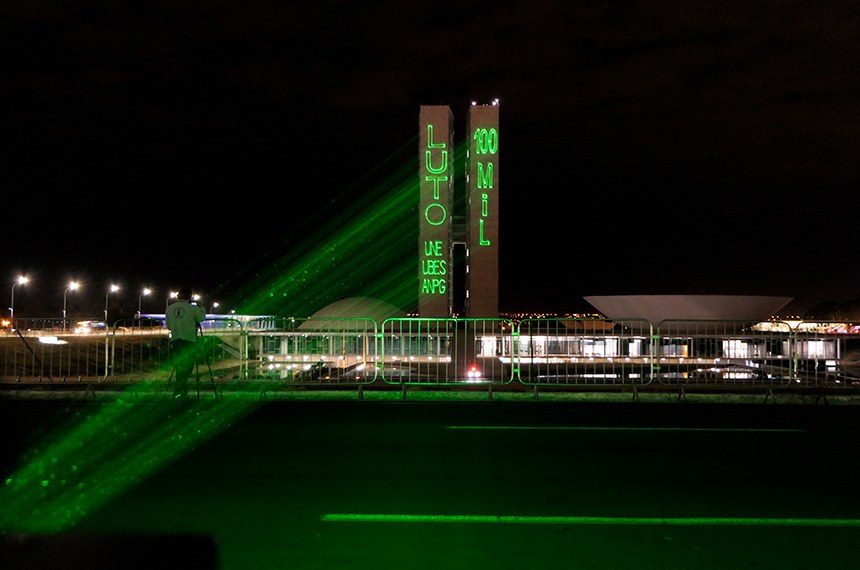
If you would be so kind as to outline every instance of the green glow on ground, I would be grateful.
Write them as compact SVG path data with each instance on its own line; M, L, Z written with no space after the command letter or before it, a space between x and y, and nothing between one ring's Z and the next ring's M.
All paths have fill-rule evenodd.
M802 429L780 428L708 428L686 427L640 427L600 426L477 426L446 426L446 429L502 430L561 430L584 431L659 431L708 432L769 432L802 433L806 431Z
M189 399L182 402L135 402L131 393L128 397L101 404L91 413L76 413L63 425L56 428L39 444L30 449L19 461L20 467L7 476L0 492L0 530L22 532L59 532L73 527L89 513L204 441L223 430L258 404L258 400Z
M656 525L679 526L797 526L820 527L849 527L860 526L860 519L828 519L774 518L698 517L664 518L650 517L597 517L575 516L535 516L439 515L381 514L323 514L319 519L324 522L440 523L493 524L535 524L558 525Z

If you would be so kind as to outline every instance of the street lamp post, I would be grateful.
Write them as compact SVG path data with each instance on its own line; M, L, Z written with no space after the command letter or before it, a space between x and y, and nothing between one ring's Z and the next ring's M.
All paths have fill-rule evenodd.
M174 291L170 291L168 295L166 303L165 312L166 315L167 308L170 304L171 300L176 298L177 296L178 298L178 292Z
M63 299L63 331L65 331L67 326L67 294L69 290L75 290L79 287L79 283L76 281L71 281L65 289Z
M138 309L137 316L140 320L142 316L142 311L141 307L142 301L142 297L151 294L152 290L146 287L139 293L138 302Z
M109 360L109 348L110 344L108 340L110 329L108 322L108 306L109 296L111 292L115 292L120 289L119 285L111 284L106 294L104 314L104 325L106 338L105 339L105 379L107 379L111 370L111 364Z
M10 320L12 323L14 329L14 293L16 285L22 285L26 284L29 280L29 278L25 276L18 276L16 280L13 284L11 290L10 313Z
M105 306L104 313L105 328L108 329L108 307L109 297L110 293L118 291L120 287L116 284L112 284L108 290L106 294Z

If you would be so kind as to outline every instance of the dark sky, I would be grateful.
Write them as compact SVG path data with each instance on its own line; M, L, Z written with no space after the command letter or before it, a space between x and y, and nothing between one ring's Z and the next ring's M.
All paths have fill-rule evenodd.
M420 105L450 105L461 134L469 102L500 99L501 310L581 310L585 295L669 293L786 295L799 310L821 302L860 299L860 265L857 254L860 114L860 7L852 1L523 2L167 1L45 2L7 4L1 24L6 56L3 75L4 227L0 284L6 290L20 271L35 277L29 291L16 290L16 316L37 298L53 307L70 276L86 280L91 296L103 298L109 280L135 291L146 284L162 292L186 282L214 296L229 298L244 267L303 221L350 208L348 188L395 156L417 161L417 128Z

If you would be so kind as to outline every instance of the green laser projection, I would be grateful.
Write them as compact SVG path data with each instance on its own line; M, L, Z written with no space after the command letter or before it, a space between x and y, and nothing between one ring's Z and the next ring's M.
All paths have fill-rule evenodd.
M476 426L446 426L446 429L502 430L562 430L585 431L673 431L696 432L773 432L798 433L807 431L802 429L782 428L720 428L698 427L640 427L602 426Z
M419 273L418 305L421 316L449 316L452 291L448 269L452 262L451 236L453 186L455 179L453 163L448 157L454 150L453 116L449 107L445 106L422 107L419 118L420 140L418 177L420 181L416 196L421 212L418 220L419 262Z
M328 522L441 523L488 524L533 524L556 525L655 525L678 526L795 526L818 527L851 527L860 526L860 519L786 518L692 517L665 518L657 517L599 517L577 516L515 516L493 515L427 515L405 514L334 514L321 514L320 521Z
M284 221L284 238L262 254L223 287L236 290L229 300L240 313L306 317L335 301L352 296L362 296L380 299L409 313L417 308L423 282L421 271L427 271L427 288L435 297L449 295L451 273L448 228L438 238L428 235L426 247L419 239L422 229L414 223L427 212L426 227L447 228L456 211L465 212L466 195L455 195L453 202L441 195L435 200L435 193L463 175L470 139L457 143L441 138L442 132L432 123L424 128L422 137L412 137L377 166L341 193L324 208L316 211L286 211ZM448 177L447 181L427 181L419 177L419 166L426 161L424 168L429 177ZM416 243L420 244L419 255L429 260L415 274ZM427 203L418 211L424 184L430 184ZM415 160L415 147L419 138L425 138L427 147L419 149L421 161ZM485 145L489 151L494 146L489 133Z
M125 393L122 399L102 404L91 412L76 412L21 458L19 467L6 476L0 495L0 530L32 533L59 532L73 527L91 512L204 441L228 427L235 420L259 405L259 400L197 400L177 405L173 403L132 401L134 390L153 389L142 384Z
M469 317L495 317L498 313L498 295L500 228L500 133L498 100L491 105L471 105L467 114L467 130L470 147L467 163L466 191L469 201L467 211L467 265L466 282L467 297L465 313Z
M437 293L444 294L447 290L447 281L445 277L448 271L447 260L447 251L442 240L424 241L424 259L421 260L421 270L423 278L421 293ZM438 276L439 278L429 278L425 276Z
M165 409L164 402L134 402L136 390L152 392L152 383L140 382L117 401L106 403L95 412L77 415L21 458L19 467L7 475L0 493L0 529L28 532L58 532L71 527L95 509L208 438L229 426L231 422L259 405L259 399L201 400L184 407ZM351 190L360 192L359 197L349 197L350 207L327 211L325 216L290 212L299 221L290 234L289 248L274 260L263 259L263 267L250 267L250 274L236 274L241 281L235 305L241 313L307 316L336 300L355 294L378 298L408 311L416 306L415 246L418 231L415 227L417 184L413 137L401 150L408 148L410 159L401 161L384 179L369 186L358 184ZM433 168L452 168L450 163L464 160L466 144L448 150L443 162L433 164ZM448 271L438 265L436 271Z
M122 399L102 405L96 412L77 415L21 458L20 466L6 476L1 492L0 530L32 532L58 532L71 527L95 509L208 438L229 426L232 421L259 405L259 399L201 400L177 409L166 410L163 402L135 402L135 390L152 391L151 383L141 382L124 394ZM415 248L418 233L415 227L417 184L413 137L401 150L408 148L410 157L370 188L357 184L360 195L349 199L350 208L332 209L324 216L291 212L292 218L300 219L290 234L289 248L274 260L262 258L262 267L249 267L250 274L239 272L239 294L233 303L241 313L307 316L336 300L355 294L378 298L408 311L416 306ZM465 143L448 150L445 162L433 163L435 169L463 160L467 147Z
M479 127L475 129L473 136L477 162L476 189L494 190L494 163L491 159L498 151L498 131L494 128ZM491 240L485 238L485 221L489 216L489 206L490 194L483 191L480 195L480 208L478 244L483 247L491 245Z
M287 236L236 277L238 284L235 304L240 313L306 317L333 302L351 296L375 297L410 313L417 305L418 277L415 273L416 249L419 231L414 221L418 215L419 185L414 151L415 137L407 143L385 162L388 170L384 177L370 175L342 193L324 212L290 212L290 218L301 218L302 223L285 228ZM465 155L466 144L449 149L448 170ZM337 207L342 203L350 207ZM434 160L435 167L442 166Z

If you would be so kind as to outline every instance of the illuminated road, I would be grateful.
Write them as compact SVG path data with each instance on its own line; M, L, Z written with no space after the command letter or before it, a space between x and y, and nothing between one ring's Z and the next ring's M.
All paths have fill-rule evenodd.
M486 402L453 403L332 401L328 402L269 402L231 421L230 427L122 492L81 520L77 530L104 536L114 532L164 536L202 534L215 538L222 569L343 568L637 568L851 569L860 567L860 491L853 466L858 434L857 407L733 404ZM94 404L1 401L0 408L18 442L6 452L4 470L23 447L28 421L46 427L52 406L67 416ZM183 411L161 401L129 407L138 414L191 418L198 403Z

